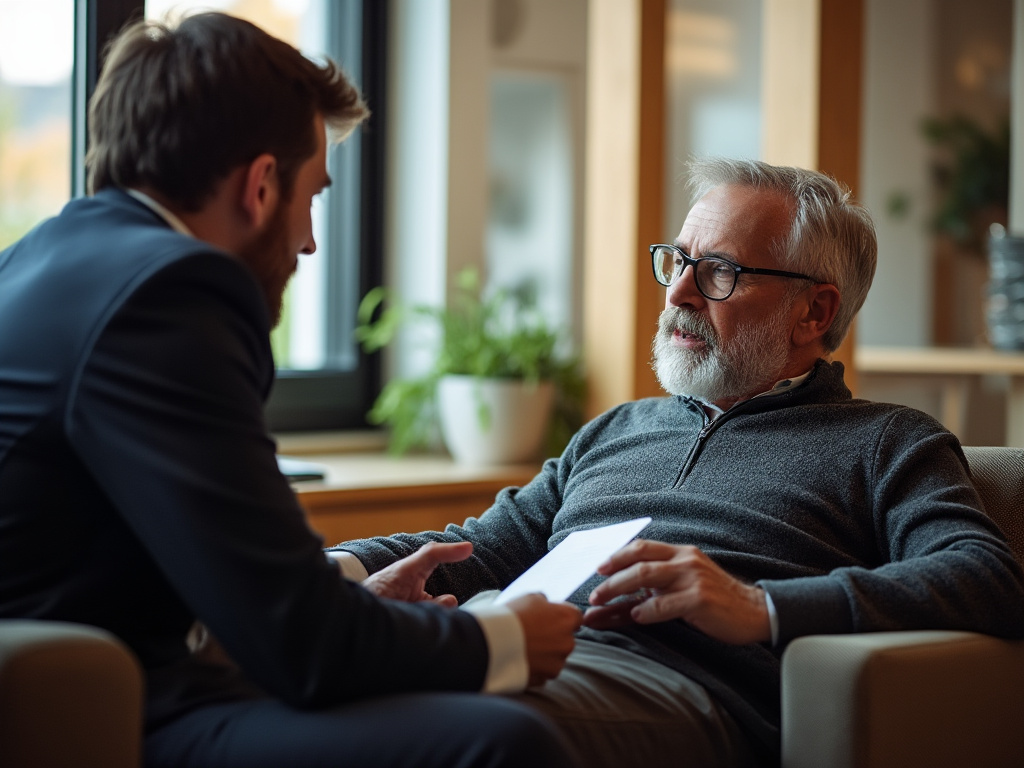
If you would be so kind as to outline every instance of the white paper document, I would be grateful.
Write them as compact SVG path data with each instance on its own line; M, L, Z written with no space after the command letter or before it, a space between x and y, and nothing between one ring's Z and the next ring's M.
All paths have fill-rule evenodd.
M523 595L531 593L543 593L550 602L564 601L589 578L595 573L597 568L613 554L627 544L652 521L649 516L634 520L570 534L546 555L507 587L495 600L495 604L502 604Z

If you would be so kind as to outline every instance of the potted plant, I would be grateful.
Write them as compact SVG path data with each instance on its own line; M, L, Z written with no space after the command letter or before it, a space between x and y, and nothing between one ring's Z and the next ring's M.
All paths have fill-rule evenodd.
M933 165L933 174L940 198L931 222L934 231L949 237L967 254L984 254L991 223L1006 224L1008 206L1010 159L1010 127L1008 121L1002 121L992 132L965 115L955 115L947 119L929 118L922 123L922 130L930 144L945 151L946 157Z
M991 131L972 118L961 114L944 119L926 119L921 127L930 144L940 150L941 157L933 164L933 174L939 197L930 225L945 240L939 243L940 265L949 271L949 279L939 282L951 295L937 297L936 306L941 327L953 325L947 332L957 340L977 343L985 339L996 348L1024 349L1024 302L1021 292L1024 287L1024 247L1020 238L1004 236L1008 206L1011 138L1009 120L1002 120ZM940 260L945 253L955 254L955 259Z
M441 335L433 366L423 377L394 379L386 384L367 417L372 422L390 427L390 448L395 454L431 444L439 430L451 454L458 462L482 464L511 463L536 459L542 447L550 453L560 452L582 420L583 382L578 358L560 353L560 336L544 322L530 289L498 290L485 297L476 272L468 269L457 276L457 289L447 307L407 307L389 300L389 292L381 287L371 290L359 305L356 337L368 353L390 344L401 326L412 318L426 319L438 325Z

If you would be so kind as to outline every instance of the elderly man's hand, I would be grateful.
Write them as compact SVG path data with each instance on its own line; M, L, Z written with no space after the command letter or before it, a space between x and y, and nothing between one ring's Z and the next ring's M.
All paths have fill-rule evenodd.
M451 595L432 596L425 591L425 583L438 564L463 561L471 555L473 547L471 542L447 543L430 542L411 555L373 574L362 582L362 586L377 596L406 602L433 601L444 606L453 608L457 606L457 599Z
M763 589L741 582L728 574L697 548L638 539L615 554L597 570L609 578L590 593L591 607L584 616L584 624L598 629L618 627L631 622L647 624L680 618L710 636L728 643L744 644L771 640L769 617Z

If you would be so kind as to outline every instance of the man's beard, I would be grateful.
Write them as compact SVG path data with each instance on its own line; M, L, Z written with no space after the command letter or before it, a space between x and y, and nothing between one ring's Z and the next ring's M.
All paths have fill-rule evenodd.
M284 292L294 271L294 260L295 254L290 252L287 218L288 210L284 201L280 200L262 232L247 246L240 250L237 257L248 266L262 289L269 314L271 327L276 327L281 318Z
M789 347L789 336L786 321L790 308L784 304L765 321L740 325L733 340L725 348L709 321L697 312L674 307L666 309L659 316L659 329L653 340L654 367L660 384L669 394L690 396L711 403L727 399L753 396L777 381L785 364ZM698 336L704 342L703 347L695 350L675 346L673 336L677 329Z

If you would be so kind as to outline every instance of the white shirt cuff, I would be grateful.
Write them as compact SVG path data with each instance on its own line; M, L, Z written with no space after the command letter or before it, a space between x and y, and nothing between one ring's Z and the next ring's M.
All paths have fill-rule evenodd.
M529 671L526 659L525 636L518 618L508 607L477 603L463 609L475 617L484 632L489 654L488 667L482 691L486 693L510 693L522 691L526 688L529 677Z
M331 551L325 553L329 559L334 560L339 566L343 577L350 581L361 582L366 579L369 575L365 567L358 558L350 552L340 551Z
M529 671L526 659L525 638L520 622L514 613L507 607L491 605L492 598L482 595L482 599L464 608L477 620L483 632L488 649L488 667L482 691L486 693L510 693L524 690L528 683ZM350 552L340 551L328 551L325 555L337 563L344 578L357 582L365 580L369 574L360 560Z
M768 591L762 589L764 595L770 624L771 636L771 641L773 646L777 645L779 637L779 623L776 609Z

